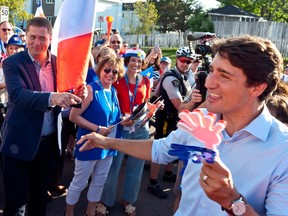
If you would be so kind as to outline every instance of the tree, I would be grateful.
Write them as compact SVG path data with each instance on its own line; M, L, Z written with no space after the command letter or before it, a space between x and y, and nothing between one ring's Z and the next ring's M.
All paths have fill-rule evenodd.
M151 33L158 19L158 12L156 8L154 3L148 0L144 2L138 1L136 1L134 5L134 8L138 16L140 22L136 30L138 34L143 34L147 35Z
M9 22L13 23L13 25L15 21L21 21L30 19L32 16L33 15L29 15L25 10L25 6L26 0L0 0L0 6L5 6L9 7Z
M211 19L209 18L208 14L204 12L202 7L201 7L197 9L196 9L194 14L188 21L188 25L190 30L193 32L197 31L198 32L214 32L214 25Z
M188 29L189 29L189 27L187 23L188 20L194 12L194 9L198 7L199 4L197 0L154 0L157 9L159 14L159 19L157 23L158 27L158 30L163 33L167 32L168 31L174 31L183 32Z
M288 7L287 0L240 0L242 1L236 0L218 0L222 5L223 6L230 4L232 4L252 13L253 13L269 21L283 22L288 23Z

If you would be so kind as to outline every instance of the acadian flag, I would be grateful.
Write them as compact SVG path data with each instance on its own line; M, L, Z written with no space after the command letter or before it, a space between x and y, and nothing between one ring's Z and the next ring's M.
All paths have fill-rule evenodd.
M154 66L152 66L146 69L141 72L141 75L146 76L150 79L153 78L154 70Z
M38 4L37 8L35 12L35 17L44 17L45 18L44 12L42 6L42 0L38 0Z
M60 9L54 25L52 40L51 52L57 56L57 87L59 92L68 91L73 89L79 85L85 83L92 44L93 35L96 17L96 8L97 0L87 0L83 1L75 0L64 0Z
M144 76L147 76L150 82L150 87L152 88L153 86L154 79L153 81L153 79L154 69L155 71L154 66L152 66L142 71L140 74Z

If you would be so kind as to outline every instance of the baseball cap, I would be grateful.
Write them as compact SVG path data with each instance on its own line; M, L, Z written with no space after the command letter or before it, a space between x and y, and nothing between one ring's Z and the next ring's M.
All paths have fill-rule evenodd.
M146 55L144 51L142 49L134 48L130 48L132 49L128 49L125 54L124 57L128 57L133 56L131 57L136 57L140 58L144 60Z
M18 35L12 35L8 41L7 45L6 43L4 44L5 48L9 45L14 45L23 46L23 45L22 41Z
M169 63L167 64L171 64L172 61L171 60L169 57L163 57L160 59L160 63L163 62L163 61Z

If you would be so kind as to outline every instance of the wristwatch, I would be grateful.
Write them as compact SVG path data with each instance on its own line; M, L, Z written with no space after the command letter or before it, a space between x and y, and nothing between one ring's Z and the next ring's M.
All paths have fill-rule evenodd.
M240 216L244 214L245 214L246 210L247 202L245 198L240 194L240 197L232 201L231 207L228 209L223 208L225 207L221 207L223 211L225 211L231 215Z

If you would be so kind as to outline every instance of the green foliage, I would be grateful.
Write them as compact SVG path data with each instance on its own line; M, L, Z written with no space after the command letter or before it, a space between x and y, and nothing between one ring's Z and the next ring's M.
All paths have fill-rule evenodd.
M157 23L158 27L158 29L161 33L165 33L168 31L174 31L183 32L190 28L189 27L187 23L188 19L193 15L195 8L199 7L199 4L197 0L154 0L157 9L159 14L159 19Z
M195 11L194 16L191 17L188 21L188 25L190 30L194 32L196 31L201 32L214 32L214 25L212 21L209 17L205 12L203 12L202 8L200 8Z
M240 0L242 1L236 0L216 0L219 2L224 6L230 4L232 4L252 13L253 13L269 21L281 22L288 23L288 5L287 0Z
M14 21L18 21L27 20L34 16L31 15L29 14L25 11L25 6L26 0L0 0L0 6L5 6L9 7L9 23L10 21L13 25L14 23Z
M288 57L284 57L284 65L288 65Z
M143 1L136 1L134 5L135 10L138 15L139 21L139 25L136 30L138 34L143 34L147 35L151 33L158 19L158 12L156 8L154 3L149 1L141 2Z
M169 57L172 61L172 64L170 65L174 66L176 62L176 54L177 48L167 48L165 49L161 49L162 53L162 57L163 56Z

